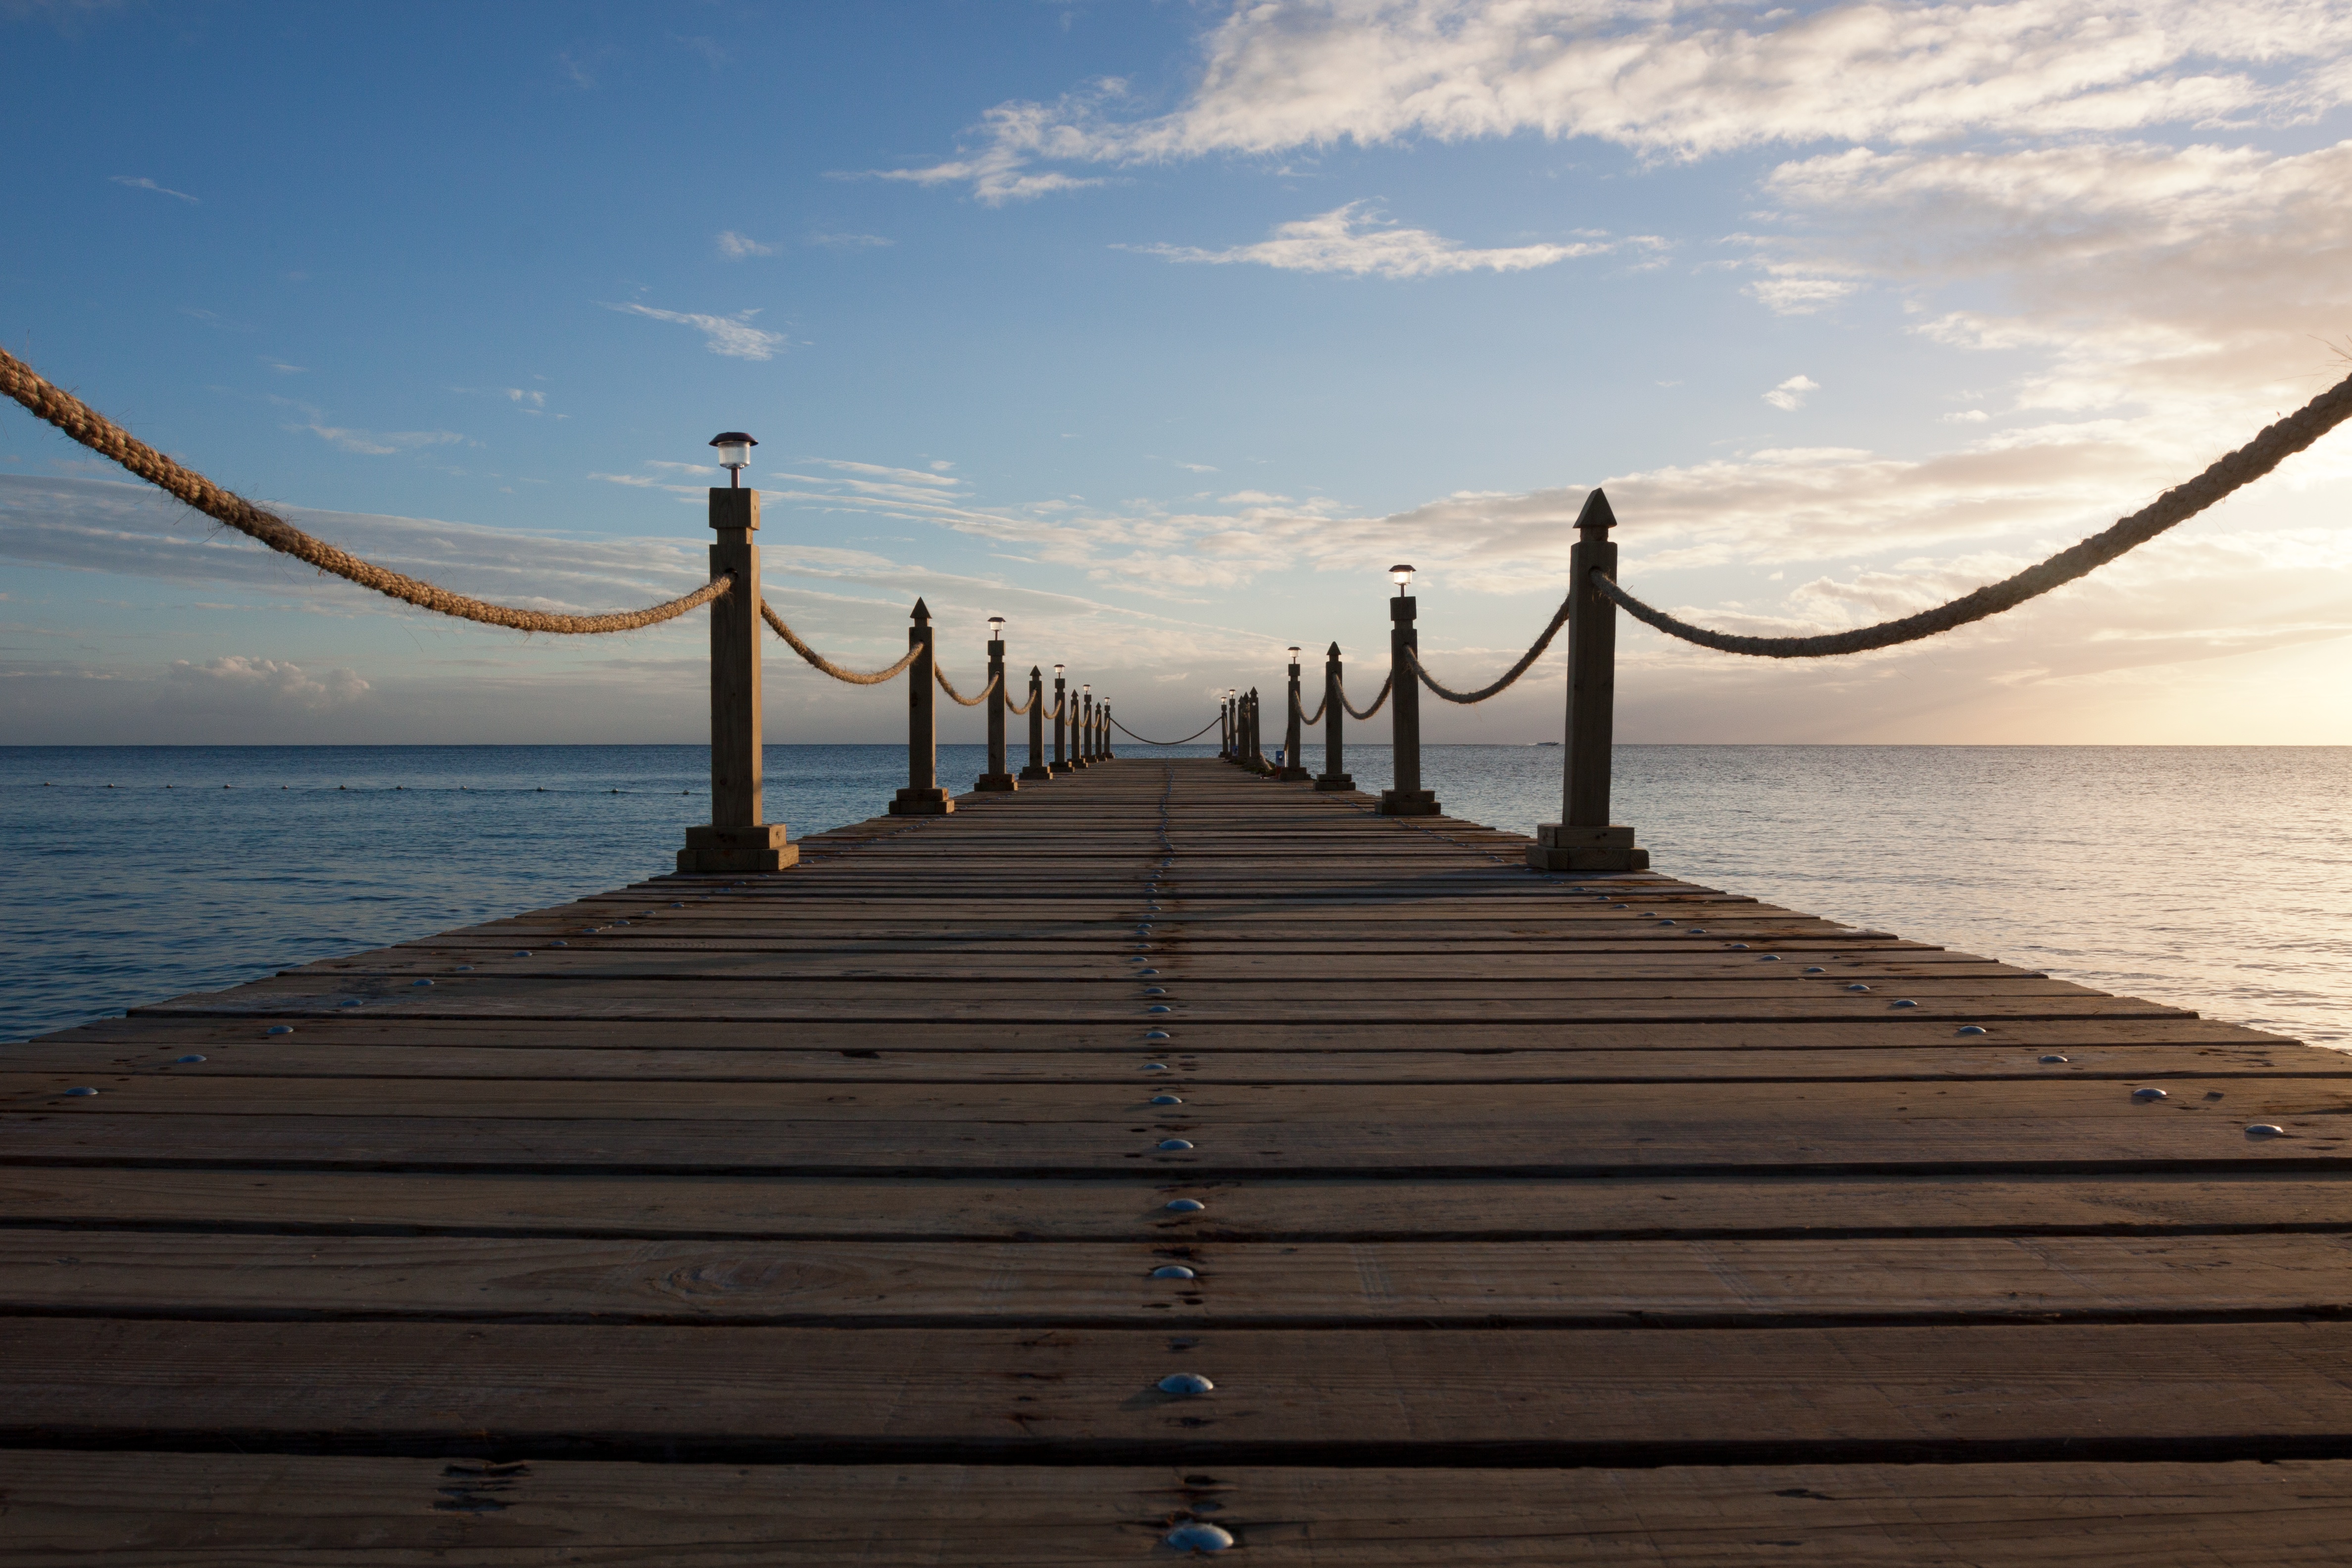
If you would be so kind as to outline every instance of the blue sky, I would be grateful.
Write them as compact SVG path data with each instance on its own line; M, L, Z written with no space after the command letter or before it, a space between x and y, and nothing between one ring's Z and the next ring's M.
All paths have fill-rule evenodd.
M290 6L0 2L0 73L14 103L0 342L187 463L365 555L481 595L586 611L648 602L698 582L708 437L733 426L759 435L769 598L817 645L849 661L894 658L918 592L939 612L950 671L975 668L986 615L1007 614L1017 659L1070 662L1148 733L1191 731L1228 684L1276 686L1286 643L1380 658L1389 562L1414 561L1431 667L1466 685L1515 658L1559 601L1576 504L1608 482L1632 587L1691 616L1744 631L1853 625L1931 604L2105 526L2352 369L2352 5L2326 3L1705 7L1604 0L1055 4ZM151 495L20 413L0 426L0 742L700 739L701 625L572 643L461 627L327 582ZM1635 741L2351 741L2352 439L2340 432L2265 484L2086 584L1928 647L1827 666L1764 666L1626 634L1621 732ZM769 678L772 740L896 739L900 705L810 677L778 646ZM1435 739L1528 740L1559 732L1558 661L1503 700L1425 717Z

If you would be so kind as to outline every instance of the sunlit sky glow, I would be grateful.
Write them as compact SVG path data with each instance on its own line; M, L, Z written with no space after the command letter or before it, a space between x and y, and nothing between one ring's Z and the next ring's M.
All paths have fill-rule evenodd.
M895 658L918 593L938 615L949 672L971 675L992 613L1022 664L1066 660L1147 734L1192 731L1229 684L1277 689L1286 644L1385 658L1385 566L1413 562L1427 664L1457 685L1484 681L1526 647L1557 605L1583 491L1608 485L1629 586L1685 616L1743 632L1835 628L1924 607L2105 527L2352 369L2352 0L2036 0L1779 7L1546 0L312 6L0 0L0 72L12 101L0 342L173 455L360 553L471 594L593 611L664 598L701 581L710 434L756 434L769 598L813 643L848 662ZM434 618L316 575L147 491L17 410L0 405L0 742L699 741L706 640L700 617L620 638L525 638ZM2352 433L2338 431L2263 483L2082 584L1927 647L1827 664L1763 664L1622 633L1620 735L1637 742L2352 742ZM822 679L771 643L770 740L893 740L903 702ZM1515 691L1475 710L1423 705L1431 739L1528 741L1560 733L1558 656Z

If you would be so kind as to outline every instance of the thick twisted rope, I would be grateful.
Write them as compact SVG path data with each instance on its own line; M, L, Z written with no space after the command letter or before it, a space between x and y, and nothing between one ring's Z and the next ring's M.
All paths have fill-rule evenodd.
M1026 704L1015 706L1009 696L1009 689L1003 693L1003 705L1007 712L1014 716L1025 716L1042 701L1042 689L1032 696Z
M999 677L992 676L987 686L978 695L968 699L961 696L936 663L933 671L938 686L953 700L963 707L974 707L982 705L999 688Z
M1328 706L1329 697L1328 692L1312 715L1302 715L1300 722L1303 728L1312 728L1319 722Z
M733 577L722 574L684 597L636 610L593 616L561 615L502 605L455 593L366 562L307 532L166 457L45 379L4 350L0 350L0 387L21 405L78 441L205 515L276 550L370 590L439 614L526 632L590 635L637 629L674 619L731 591Z
M2268 474L2284 458L2303 450L2352 416L2352 377L2347 377L2286 418L2269 426L2246 446L2221 458L2196 478L2162 494L2155 502L2028 570L1927 611L1862 628L1811 637L1760 637L1728 634L1691 626L1639 600L1599 571L1592 573L1592 585L1636 618L1675 637L1720 651L1767 658L1815 658L1853 654L1918 640L2001 613L2086 574L2212 506L2237 489Z
M1192 736L1186 737L1180 741L1160 742L1143 737L1127 727L1114 717L1110 721L1113 726L1140 743L1154 746L1171 746L1186 743L1197 739L1222 721L1221 714L1218 719L1213 719Z
M1339 686L1339 693L1341 703L1346 711L1360 720L1369 720L1376 714L1391 694L1393 685L1393 669L1383 683L1379 695L1367 709L1360 710L1348 700L1343 681Z
M1480 703L1496 695L1515 683L1542 655L1569 617L1573 596L1564 600L1549 624L1527 653L1499 679L1473 692L1459 692L1443 685L1429 675L1418 657L1417 649L1408 645L1404 651L1416 675L1425 687L1443 700L1463 705Z
M881 670L862 673L846 669L817 653L797 636L763 598L761 606L762 619L806 662L822 672L845 682L862 685L878 685L895 678L913 663L919 650L912 648L898 662Z

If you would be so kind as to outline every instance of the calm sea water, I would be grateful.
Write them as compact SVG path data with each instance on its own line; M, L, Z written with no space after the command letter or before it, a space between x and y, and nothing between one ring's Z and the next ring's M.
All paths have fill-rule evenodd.
M1617 752L1617 820L1634 824L1662 871L2322 1043L2352 1046L2352 748L1627 747ZM700 747L0 748L0 837L8 896L0 905L0 1040L14 1040L142 1004L596 891L668 869L684 825L705 815L708 752ZM888 746L781 746L768 751L767 816L805 834L877 814L903 778L903 750ZM1424 753L1424 778L1451 814L1522 831L1558 817L1559 748L1448 746ZM941 783L966 789L984 762L980 746L942 746ZM1361 746L1349 759L1360 788L1387 784L1387 752ZM1213 747L1131 748L1124 756L1207 755Z

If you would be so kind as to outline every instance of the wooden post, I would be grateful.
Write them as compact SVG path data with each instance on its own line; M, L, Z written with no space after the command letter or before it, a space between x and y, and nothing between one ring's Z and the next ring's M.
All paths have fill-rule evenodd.
M1233 725L1233 715L1231 700L1221 700L1220 710L1220 751L1218 754L1220 760L1230 760L1234 753Z
M890 816L925 816L951 814L954 802L936 782L936 710L934 634L927 606L919 596L910 615L909 644L918 655L909 668L908 787L899 791L888 808Z
M1050 770L1053 774L1063 774L1070 771L1066 742L1069 718L1064 666L1056 665L1054 687L1054 759Z
M1328 647L1323 721L1326 733L1326 771L1315 780L1314 788L1319 792L1348 792L1355 788L1352 779L1343 767L1343 726L1346 716L1341 696L1343 671L1340 647L1334 641Z
M1287 672L1287 714L1284 752L1285 763L1279 775L1282 780L1290 782L1304 781L1311 776L1301 762L1303 711L1301 695L1301 672L1297 656L1298 650L1293 648Z
M1101 732L1101 755L1105 761L1116 760L1113 733L1109 705L1107 701L1102 704L1100 710Z
M709 523L717 534L709 552L712 574L731 574L734 585L709 605L711 649L711 822L686 828L686 846L677 856L677 869L685 873L729 873L780 870L796 863L799 849L788 843L786 826L762 823L761 647L760 556L754 537L760 523L759 492L753 489L711 488L709 493Z
M1016 791L1019 785L1010 771L1006 752L1005 723L1007 693L1004 689L1004 645L1002 639L994 637L987 644L988 658L986 678L992 689L987 700L987 769L974 784L976 792L1006 793Z
M1073 700L1075 704L1072 714L1070 771L1084 771L1091 765L1088 754L1091 717L1090 684L1083 683Z
M1262 709L1260 694L1254 687L1245 699L1245 724L1247 742L1246 764L1254 771L1262 773L1270 771L1262 752Z
M1043 731L1045 713L1042 670L1034 665L1028 678L1029 761L1019 775L1021 780L1033 782L1050 779L1052 773L1045 760Z
M1417 651L1416 599L1401 590L1391 603L1391 689L1389 700L1392 718L1393 787L1382 792L1378 810L1381 815L1414 816L1441 815L1433 794L1421 785L1418 677L1406 655L1409 649Z
M1608 535L1616 520L1602 490L1591 491L1577 520L1579 538L1571 552L1569 637L1569 686L1563 768L1563 822L1540 826L1527 859L1535 868L1557 871L1627 871L1647 869L1649 852L1636 847L1634 827L1609 824L1613 718L1614 603L1592 584L1595 572L1615 578L1618 550Z

